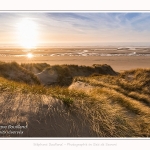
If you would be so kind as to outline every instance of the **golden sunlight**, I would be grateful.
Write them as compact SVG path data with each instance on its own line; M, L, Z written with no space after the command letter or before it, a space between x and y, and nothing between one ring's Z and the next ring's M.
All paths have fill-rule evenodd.
M37 45L37 24L35 22L28 18L23 19L19 24L18 22L17 30L18 28L19 40L19 44L23 47L28 49L35 48Z
M33 58L34 57L32 53L28 53L26 56L28 57L26 58Z

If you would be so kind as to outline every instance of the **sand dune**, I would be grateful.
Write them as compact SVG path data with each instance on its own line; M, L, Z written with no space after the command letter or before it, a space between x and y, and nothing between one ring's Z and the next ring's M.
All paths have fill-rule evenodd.
M96 64L92 66L87 66L69 65L56 65L49 67L45 69L41 72L37 74L35 74L39 79L42 84L47 85L54 85L52 84L59 85L67 85L71 84L72 81L74 77L79 76L89 76L93 74L100 74L113 75L117 75L117 74L109 65L105 64L101 65Z
M2 62L0 62L0 76L1 76L8 79L17 81L26 83L31 84L40 84L40 83L37 77L33 74L24 68L20 66L20 65L15 62L8 63Z
M7 97L6 93L5 93L0 96L0 106L4 108L1 112L0 126L8 125L15 126L24 126L27 128L23 129L22 128L23 134L0 134L0 136L9 137L9 136L13 137L15 136L22 137L87 137L96 136L96 133L93 132L89 125L88 121L85 120L81 114L77 114L75 110L71 110L66 107L61 100L56 99L49 96L44 95L40 95L22 94L13 94L12 92L11 97ZM19 131L19 129L16 129L11 131L15 132L13 131ZM38 100L40 100L40 103L37 103ZM6 103L7 100L7 105Z
M51 85L57 83L58 74L55 70L51 69L47 69L45 70L40 73L36 74L36 75L39 79L42 84L47 85Z
M150 92L150 69L137 69L116 73L110 66L105 64L103 65L84 66L70 65L56 65L52 66L45 64L24 64L20 65L16 63L0 63L1 68L0 73L0 107L2 108L0 111L0 136L3 137L149 137L150 135ZM57 86L53 85L57 81ZM50 86L42 86L45 85L52 85Z

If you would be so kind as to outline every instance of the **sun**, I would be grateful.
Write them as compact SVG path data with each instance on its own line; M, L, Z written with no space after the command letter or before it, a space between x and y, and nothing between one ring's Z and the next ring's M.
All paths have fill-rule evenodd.
M19 44L23 47L27 49L35 48L37 45L37 24L33 21L31 20L33 19L25 18L21 21L20 22L17 26L19 39Z
M27 58L33 58L35 56L31 53L29 53L25 56L27 56Z

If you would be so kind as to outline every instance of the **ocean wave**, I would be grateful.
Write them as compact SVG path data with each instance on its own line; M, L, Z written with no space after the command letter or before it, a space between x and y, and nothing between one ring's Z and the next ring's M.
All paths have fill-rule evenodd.
M82 56L86 57L91 56L99 56L103 57L105 56L109 57L118 56L150 56L150 53L139 53L135 52L129 53L100 53L86 52L82 53L80 51L80 53L78 52L74 53L76 52L70 53L70 52L68 53L61 53L45 54L33 54L34 57L44 57L46 56L51 57L62 56L60 57L69 56ZM27 57L27 55L23 54L12 55L10 54L0 54L0 57Z

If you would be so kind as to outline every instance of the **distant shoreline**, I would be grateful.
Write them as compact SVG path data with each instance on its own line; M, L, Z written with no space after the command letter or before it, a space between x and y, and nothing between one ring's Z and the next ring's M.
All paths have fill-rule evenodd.
M150 60L150 48L143 47L139 48L131 47L126 48L121 47L118 49L119 48L109 47L81 47L75 48L77 47L71 48L65 48L61 47L63 48L43 48L33 49L29 51L25 51L22 49L16 49L12 48L2 49L0 47L0 60L6 62L10 62L15 61L18 63L47 63L51 65L56 65L69 64L80 65L91 66L94 64L107 64L111 66L114 70L118 72L118 71L134 69L141 68L149 68ZM32 53L33 54L33 58L29 58L27 57L28 53Z

